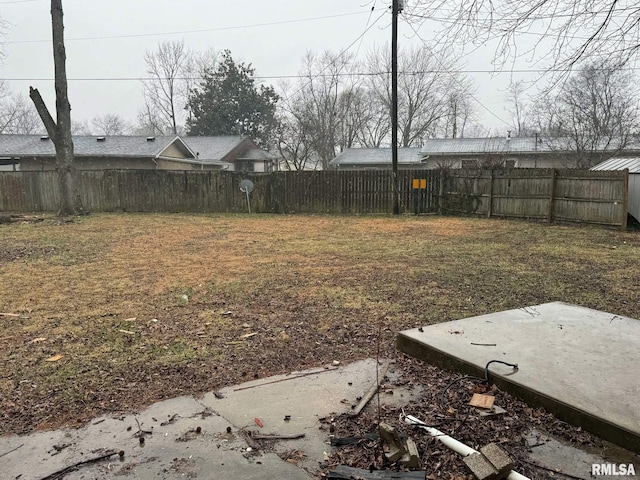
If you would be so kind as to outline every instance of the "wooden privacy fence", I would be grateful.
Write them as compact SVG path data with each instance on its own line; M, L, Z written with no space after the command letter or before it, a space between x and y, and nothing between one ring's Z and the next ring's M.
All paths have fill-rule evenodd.
M291 213L326 213L345 214L390 213L393 205L393 189L390 171L321 171L279 172L267 174L245 174L234 172L139 170L87 170L78 172L78 182L84 207L90 211L169 212L244 212L248 211L245 194L240 191L240 180L249 179L255 184L250 196L252 212ZM56 171L40 172L0 172L0 211L25 212L56 212L59 205L59 191ZM413 191L410 187L414 178L426 178L428 187L421 196L421 212L436 212L439 176L437 171L400 171L399 176L399 194L402 213L413 211Z
M239 189L241 179L249 178L256 185L250 196L252 211L276 213L324 213L345 214L390 213L393 207L393 188L390 170L277 172L268 174L243 174L235 172L132 170L96 170L78 172L79 187L84 207L91 211L168 212L247 212L246 196ZM513 169L506 170L402 170L398 172L400 209L402 213L433 212L480 215L490 217L510 217L603 224L625 228L627 216L628 172L539 169ZM56 171L40 172L0 172L0 212L56 212L60 203Z
M490 217L508 217L538 219L550 222L556 221L601 224L626 228L628 205L628 171L596 171L569 169L514 169L510 170L449 170L442 184L442 212L474 214Z

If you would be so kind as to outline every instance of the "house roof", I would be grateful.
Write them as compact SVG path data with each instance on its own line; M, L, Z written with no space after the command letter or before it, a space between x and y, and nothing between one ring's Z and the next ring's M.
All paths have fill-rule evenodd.
M516 137L508 139L504 137L489 137L487 138L469 138L447 139L427 139L421 150L421 155L453 155L499 153L513 152L516 153L526 153L552 150L548 143L539 139L536 148L536 138L532 137Z
M391 148L350 148L345 150L331 161L330 164L335 166L344 165L372 165L391 164L392 160L392 155ZM421 164L420 154L421 147L398 148L398 164Z
M187 136L182 138L197 155L197 158L205 162L210 162L221 161L231 151L239 146L244 142L250 141L248 137L242 136Z
M188 159L196 156L180 137L172 135L151 137L141 136L73 136L74 148L74 153L79 156L107 156L130 157L149 157L158 158L172 143L181 150ZM33 135L26 135L0 134L0 156L55 156L55 148L52 140L45 136Z
M630 173L640 173L640 157L628 158L616 158L614 157L603 162L591 168L591 170L596 170L600 171L623 170L628 169Z
M488 154L495 153L515 153L519 154L546 153L564 151L573 151L570 138L524 137L488 137L486 138L429 139L421 149L422 156ZM617 144L602 145L602 150L608 150L613 151L617 150ZM627 146L624 150L638 150L639 146L636 142Z

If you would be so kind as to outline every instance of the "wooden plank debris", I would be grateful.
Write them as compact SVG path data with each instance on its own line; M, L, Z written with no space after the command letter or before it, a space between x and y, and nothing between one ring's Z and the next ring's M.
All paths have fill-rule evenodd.
M472 399L470 400L469 405L479 408L490 410L493 406L495 399L495 397L491 395L480 394L478 393L474 393Z

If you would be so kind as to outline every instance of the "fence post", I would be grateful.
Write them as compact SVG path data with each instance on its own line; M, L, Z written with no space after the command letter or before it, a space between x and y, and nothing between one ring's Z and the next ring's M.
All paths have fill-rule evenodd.
M548 210L548 222L553 223L554 214L555 202L557 183L557 170L554 168L551 173L551 179L550 194Z
M488 205L487 218L491 218L492 214L493 195L494 191L494 170L493 167L490 171L490 177L489 196Z
M444 169L440 170L439 178L439 182L438 205L438 213L441 214L443 213L444 195L445 178Z
M629 204L629 170L625 168L623 179L623 201L622 216L621 229L626 231L627 227L628 214Z

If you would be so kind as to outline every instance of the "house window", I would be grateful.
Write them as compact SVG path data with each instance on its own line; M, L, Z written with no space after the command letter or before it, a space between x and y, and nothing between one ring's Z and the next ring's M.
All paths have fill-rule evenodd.
M510 169L512 169L516 167L516 161L514 160L506 160L505 163L505 168Z
M236 170L240 172L253 172L255 169L253 161L241 160L240 160L236 162Z
M462 162L462 168L465 169L471 169L476 168L478 167L478 163L476 159L466 160L463 159Z

